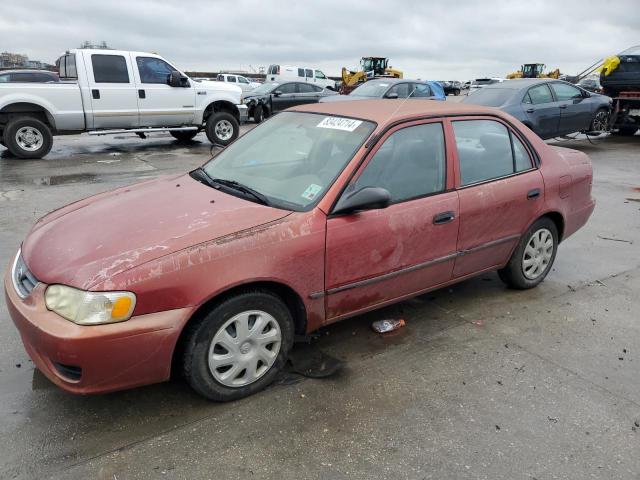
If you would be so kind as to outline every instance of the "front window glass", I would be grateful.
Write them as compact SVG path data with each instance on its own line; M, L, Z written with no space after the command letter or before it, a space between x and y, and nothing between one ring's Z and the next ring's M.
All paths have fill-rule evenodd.
M277 90L284 94L289 94L296 93L296 84L294 83L288 83L280 86Z
M352 91L351 94L355 96L373 97L378 98L382 97L387 90L391 86L391 82L378 82L370 81L363 84Z
M203 167L210 178L236 181L266 196L273 206L293 210L302 210L315 203L323 196L339 174L375 128L373 122L300 112L283 112L241 137Z
M315 73L315 77L319 79L326 79L326 76L320 70L316 70Z
M239 83L248 84L249 84L249 81L244 77L237 77Z
M176 70L167 63L159 58L149 57L137 57L137 65L142 83L159 84L165 84L168 82L168 78L171 73Z
M369 186L385 188L390 193L392 202L399 202L432 194L443 190L445 183L446 160L443 128L441 123L433 123L404 128L395 132L386 140L366 166L364 170L350 189L357 190Z
M552 83L551 85L556 95L558 101L563 101L570 100L578 98L582 98L582 94L579 89L571 85L563 83Z

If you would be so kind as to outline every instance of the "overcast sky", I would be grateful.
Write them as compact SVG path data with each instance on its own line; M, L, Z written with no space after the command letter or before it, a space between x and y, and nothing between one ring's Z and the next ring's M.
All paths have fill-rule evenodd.
M256 0L217 1L213 0L2 0L0 8L0 50L27 54L31 58L52 63L65 50L79 46L85 40L96 42L105 40L111 48L157 52L183 70L249 69L276 63L319 67L329 75L338 75L342 66L356 67L362 55L388 56L393 67L403 70L406 78L465 80L483 76L503 76L523 63L542 62L550 69L559 67L563 73L575 74L599 59L640 43L640 0L580 1L550 0L505 1L349 0L296 1Z

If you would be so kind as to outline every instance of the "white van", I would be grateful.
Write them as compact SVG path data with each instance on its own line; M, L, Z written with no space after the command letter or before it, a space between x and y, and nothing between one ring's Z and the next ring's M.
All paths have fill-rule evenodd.
M244 93L248 92L256 88L261 85L259 82L254 82L250 80L243 76L234 74L219 74L217 77L217 81L231 83L235 85L240 87Z
M327 77L321 70L314 68L293 66L291 65L270 65L267 71L266 82L304 81L314 83L321 87L335 90L336 86L335 82Z

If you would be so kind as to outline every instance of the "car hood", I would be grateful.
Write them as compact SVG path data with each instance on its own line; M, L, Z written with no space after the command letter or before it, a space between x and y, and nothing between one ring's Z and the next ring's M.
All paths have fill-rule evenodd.
M291 212L261 205L211 188L186 175L166 177L122 188L82 200L53 212L38 221L23 242L22 251L25 262L35 277L44 283L60 283L83 289L91 289L118 274L147 262L197 244L246 230L287 216Z
M202 80L195 86L197 87L199 86L207 88L214 89L218 91L225 91L232 92L237 94L241 94L242 90L239 86L231 84L231 83L214 80L213 81L207 80Z

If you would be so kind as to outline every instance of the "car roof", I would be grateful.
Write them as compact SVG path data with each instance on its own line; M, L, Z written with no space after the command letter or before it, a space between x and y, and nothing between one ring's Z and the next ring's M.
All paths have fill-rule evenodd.
M494 108L455 102L442 102L426 101L418 99L374 99L370 100L360 100L337 102L308 104L294 107L289 110L307 112L356 118L375 122L382 126L398 121L425 116L482 115L504 116L501 112Z
M513 79L504 81L500 83L490 84L483 87L485 89L490 89L494 88L503 89L510 89L517 90L528 87L533 85L546 83L559 82L567 83L562 80L550 78L521 78L519 79Z

